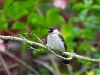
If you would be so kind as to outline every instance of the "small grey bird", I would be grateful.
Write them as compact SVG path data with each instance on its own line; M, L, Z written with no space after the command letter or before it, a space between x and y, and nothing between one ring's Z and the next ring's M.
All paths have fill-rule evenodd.
M65 57L67 57L61 54L66 51L67 47L66 45L63 37L58 30L53 27L51 27L48 29L49 35L47 37L47 45L46 43L47 47L48 47L56 53ZM69 64L69 61L67 60L63 60L64 65L65 64Z

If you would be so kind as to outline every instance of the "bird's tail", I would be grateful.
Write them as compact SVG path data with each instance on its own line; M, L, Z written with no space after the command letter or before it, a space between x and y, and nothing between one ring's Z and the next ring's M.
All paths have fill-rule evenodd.
M69 64L70 62L70 60L63 60L63 62L62 60L63 64ZM67 58L67 56L63 55L63 57Z

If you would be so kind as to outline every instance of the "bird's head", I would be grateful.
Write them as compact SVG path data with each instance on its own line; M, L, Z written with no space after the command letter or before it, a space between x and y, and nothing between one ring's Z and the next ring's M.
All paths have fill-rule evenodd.
M54 27L50 27L48 30L49 34L50 33L54 32L55 28Z
M50 27L48 30L49 33L58 33L59 35L59 31L53 27Z

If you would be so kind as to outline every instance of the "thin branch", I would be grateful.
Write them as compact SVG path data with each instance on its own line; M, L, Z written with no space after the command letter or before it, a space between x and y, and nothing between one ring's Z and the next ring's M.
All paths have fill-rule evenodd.
M52 72L53 75L56 75L54 69L50 66L48 66L50 65L42 61L38 60L34 60L34 62L39 64L43 66L49 70L51 72Z
M8 67L8 66L5 61L2 57L0 53L0 59L8 75L12 75Z
M19 59L15 56L9 52L2 52L4 53L12 58L13 58L18 62L25 66L33 72L36 74L34 75L40 75L37 71L25 62L24 61Z
M24 38L22 38L11 36L6 36L0 35L0 39L5 40L13 40L20 41L24 43L26 43L32 46L34 45L37 46L41 47L46 49L45 45L43 45L39 43L28 40Z
M82 60L93 62L97 62L100 63L100 59L95 59L87 57L82 56L77 54L73 52L64 52L63 54L67 56L71 56L68 58L62 57L62 56L57 54L53 51L51 50L45 45L35 42L28 40L24 38L15 37L11 36L6 36L0 35L0 39L7 40L14 40L21 41L21 42L29 44L31 47L33 45L41 47L48 50L54 54L58 57L63 59L66 60L70 60L74 58L76 58Z
M35 5L35 8L38 14L42 17L43 17L43 13L41 11L38 7L39 6Z
M57 66L56 62L50 55L49 53L48 55L52 63L55 70L56 75L61 75L60 70L59 72L58 65Z
M95 59L83 56L77 55L76 53L72 52L65 52L62 54L66 55L71 56L69 57L76 58L82 60L93 62L99 62L100 64L100 59Z
M17 63L13 64L8 66L10 70L11 69L15 67L19 66L19 64ZM5 68L1 68L0 71L5 71Z
M72 68L73 67L69 64L66 65L68 69L70 75L74 75Z
M39 43L44 44L44 42L39 38L38 37L36 34L32 34L41 42Z

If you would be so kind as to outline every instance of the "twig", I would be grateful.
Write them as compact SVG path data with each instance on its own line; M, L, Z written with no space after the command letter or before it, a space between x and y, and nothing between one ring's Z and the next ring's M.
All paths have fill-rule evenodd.
M2 57L0 53L0 59L8 75L12 75L5 61Z
M49 53L48 55L52 63L54 68L55 68L55 72L56 74L54 75L61 75L60 70L59 72L58 66L55 61L50 55Z
M15 60L23 65L29 69L33 72L36 74L34 75L40 75L37 71L25 62L24 61L19 59L15 56L9 52L2 52L5 53L7 55L11 56L10 57L15 59Z
M41 11L38 7L39 6L35 5L35 8L38 14L42 17L43 17L43 15Z
M35 34L32 34L41 42L39 43L44 44L40 38L37 38L39 37Z
M72 70L72 66L69 64L66 65L68 69L70 75L74 75L74 74Z
M86 57L79 55L75 54L77 53L71 52L64 52L63 54L67 56L71 56L68 58L66 58L61 56L57 54L53 51L51 50L45 45L35 42L28 40L24 38L25 39L22 38L10 36L6 36L0 35L0 39L7 40L13 40L11 39L15 40L27 43L28 44L31 46L33 45L41 47L48 50L54 54L58 57L63 59L66 60L70 60L74 58L74 57L78 59L92 62L96 62L100 63L100 59L95 59Z
M14 64L13 64L9 66L8 65L9 69L11 69L15 67L20 66L18 65L20 64L16 63ZM5 69L3 68L1 69L0 70L1 71L5 71Z
M35 60L33 61L43 66L49 70L51 72L52 72L53 75L56 75L54 69L46 63L42 62L44 61L37 60Z

